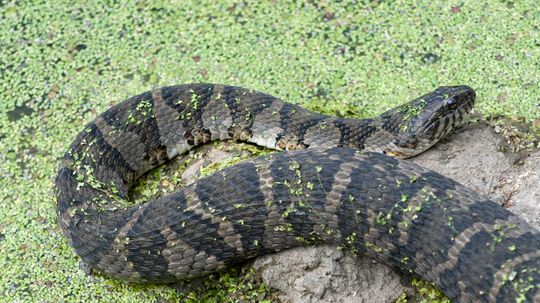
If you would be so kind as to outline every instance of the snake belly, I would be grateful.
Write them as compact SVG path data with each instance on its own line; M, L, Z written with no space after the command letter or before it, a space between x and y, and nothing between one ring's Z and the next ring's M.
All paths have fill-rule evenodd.
M434 282L437 288L456 302L540 302L540 233L517 216L452 180L414 164L378 153L396 137L395 128L405 131L406 111L392 111L394 116L360 120L340 118L318 114L268 95L236 87L210 84L191 84L157 89L134 97L114 106L99 116L79 133L62 160L56 181L58 223L77 254L96 272L112 277L134 282L165 282L205 275L254 257L302 245L327 243L349 248L352 252L367 254L382 262ZM276 149L294 150L265 156L229 167L172 193L140 205L129 205L128 189L146 171L198 145L214 140L241 140ZM455 122L448 115L442 124L426 126L426 132Z

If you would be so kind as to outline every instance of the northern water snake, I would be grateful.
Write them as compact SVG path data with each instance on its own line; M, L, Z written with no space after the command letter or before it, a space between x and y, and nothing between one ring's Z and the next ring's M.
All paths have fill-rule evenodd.
M262 93L237 87L211 84L190 84L160 88L134 97L114 106L100 115L80 132L63 158L56 180L58 222L70 244L85 263L99 273L130 281L164 282L204 275L256 256L307 244L330 243L346 247L357 253L365 253L385 263L416 274L434 283L444 293L457 302L538 302L540 298L540 233L510 212L450 179L411 163L388 156L409 157L424 151L450 131L473 108L475 92L467 86L443 87L374 118L360 120L321 115ZM198 145L214 140L240 140L275 149L287 151L244 162L216 173L173 193L140 205L129 205L128 190L144 172Z

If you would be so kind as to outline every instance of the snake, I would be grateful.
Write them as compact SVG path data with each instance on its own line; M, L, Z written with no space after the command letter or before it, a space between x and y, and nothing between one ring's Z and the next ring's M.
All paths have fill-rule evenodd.
M383 263L431 282L454 302L540 302L540 232L521 218L494 202L451 179L405 160L426 150L454 130L473 109L476 92L468 86L443 86L372 118L356 119L321 114L261 92L230 85L196 83L156 88L114 105L99 115L78 134L62 158L55 181L57 222L76 254L97 274L130 282L170 282L203 276L256 257L299 246L329 244L371 257ZM144 173L197 146L216 140L233 140L246 142L280 151L242 162L214 173L175 191L139 204L130 202L129 190Z

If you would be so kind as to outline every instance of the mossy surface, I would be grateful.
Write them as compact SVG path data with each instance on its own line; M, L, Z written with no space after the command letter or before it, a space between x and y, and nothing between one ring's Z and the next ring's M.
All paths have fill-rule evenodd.
M128 97L157 86L191 82L218 82L257 89L318 111L345 116L364 117L374 115L425 93L440 85L466 84L476 89L478 96L477 109L487 116L503 115L522 118L530 125L540 126L538 69L540 65L540 9L534 0L512 1L400 1L364 1L335 4L331 1L311 1L290 3L283 1L120 1L25 1L0 1L0 269L0 302L72 302L85 301L138 302L171 302L187 297L183 291L164 285L131 285L86 275L79 267L79 260L68 246L55 222L53 180L60 158L77 132L98 113ZM218 296L200 298L209 301L220 301Z

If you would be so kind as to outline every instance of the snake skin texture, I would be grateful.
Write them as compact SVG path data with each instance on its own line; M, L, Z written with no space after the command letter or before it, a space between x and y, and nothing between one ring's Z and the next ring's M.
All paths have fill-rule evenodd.
M434 282L437 288L456 302L540 302L540 233L512 213L450 179L402 159L421 153L453 129L472 108L475 97L474 91L466 86L443 87L374 118L360 120L321 115L262 93L237 87L213 84L187 84L156 89L134 97L114 106L99 116L79 133L64 156L56 178L58 224L76 252L95 272L128 281L141 282L165 282L205 275L254 257L302 245L329 243L371 256L384 263ZM143 173L202 143L229 139L240 140L279 150L287 150L240 163L202 179L170 194L139 205L129 204L128 190Z

